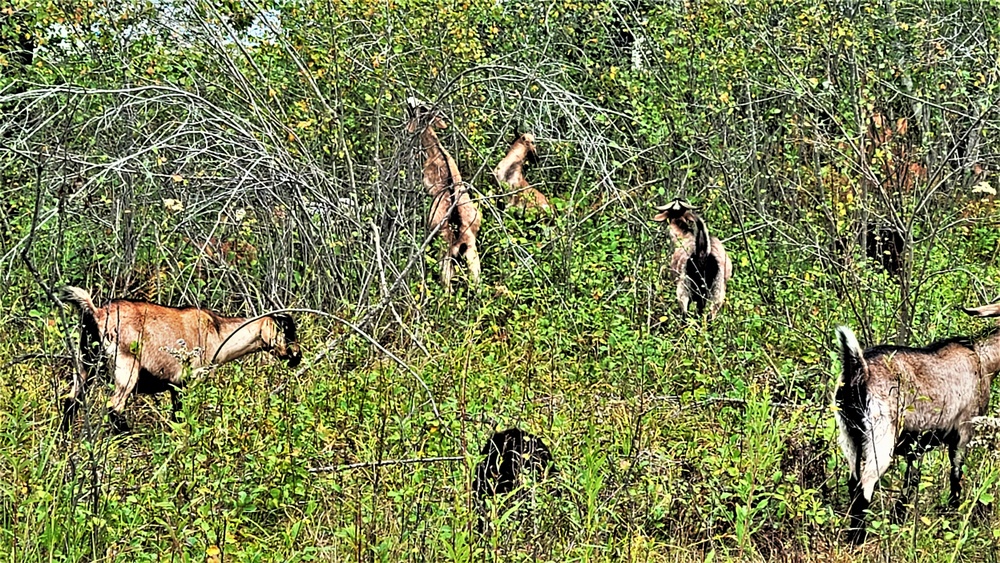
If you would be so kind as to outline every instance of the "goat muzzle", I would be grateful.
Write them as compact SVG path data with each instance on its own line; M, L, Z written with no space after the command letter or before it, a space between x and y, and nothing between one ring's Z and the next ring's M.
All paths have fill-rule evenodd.
M297 343L293 343L286 346L286 354L281 357L286 360L288 367L295 368L300 364L302 357L300 348Z

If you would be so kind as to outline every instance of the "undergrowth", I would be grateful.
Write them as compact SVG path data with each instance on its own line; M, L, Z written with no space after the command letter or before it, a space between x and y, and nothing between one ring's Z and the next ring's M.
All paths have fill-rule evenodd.
M428 278L424 317L407 319L409 330L374 335L404 366L319 318L303 318L304 368L294 373L263 357L220 369L189 382L181 423L171 423L165 398L136 397L127 409L135 431L124 437L109 436L103 414L108 388L92 389L88 413L69 436L58 432L57 392L64 392L69 362L48 357L25 359L6 368L0 406L1 542L6 560L202 560L217 547L229 561L424 560L845 560L892 555L907 560L989 560L997 538L993 502L1000 465L988 449L969 455L966 499L959 511L947 511L941 495L947 465L943 453L926 455L915 517L897 526L885 520L902 472L891 471L872 508L875 540L858 552L842 543L847 471L838 452L828 397L834 384L832 328L852 317L849 300L837 299L811 267L778 270L781 257L750 241L759 268L772 282L774 303L764 304L741 251L733 249L738 270L719 320L680 319L660 266L663 255L646 239L625 236L612 220L594 223L595 236L575 238L571 273L561 284L532 284L530 269L513 267L506 277L489 275L486 286L447 297ZM479 535L471 490L472 470L491 431L518 425L544 438L560 470L554 484L531 484L532 495L494 506L489 535ZM53 308L35 315L46 322L5 341L6 359L28 352L65 352L66 333L76 329ZM973 328L941 300L921 318L930 338ZM934 290L943 297L963 294L963 279L951 279ZM535 268L555 270L561 257L537 251ZM884 275L870 270L865 283L888 286ZM338 344L322 357L317 352L339 337Z

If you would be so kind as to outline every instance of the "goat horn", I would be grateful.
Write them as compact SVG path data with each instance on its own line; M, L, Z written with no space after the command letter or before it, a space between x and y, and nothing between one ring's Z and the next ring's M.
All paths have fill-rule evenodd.
M669 203L665 205L658 206L654 206L655 209L659 211L684 210L696 210L697 208L686 201L679 198L673 200Z
M981 318L986 318L1000 316L1000 303L993 304L972 308L963 308L962 310L968 315Z

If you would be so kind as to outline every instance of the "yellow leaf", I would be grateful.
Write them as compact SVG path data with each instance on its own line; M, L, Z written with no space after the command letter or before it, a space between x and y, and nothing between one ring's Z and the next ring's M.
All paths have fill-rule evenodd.
M183 211L184 207L183 203L179 200L171 198L163 199L164 208L171 212L178 212Z
M179 183L183 181L183 176L182 176L178 174L174 174L170 177L174 182Z
M991 195L997 195L996 189L992 187L988 181L984 180L977 184L972 188L972 192L977 193L985 193Z

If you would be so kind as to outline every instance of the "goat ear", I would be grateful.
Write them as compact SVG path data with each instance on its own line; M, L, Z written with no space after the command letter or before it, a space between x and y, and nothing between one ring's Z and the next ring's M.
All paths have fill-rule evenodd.
M963 311L970 316L981 318L987 318L1000 316L1000 303L993 304L972 308L963 308Z
M512 124L514 125L511 132L511 139L510 143L512 144L517 142L521 138L522 134L522 125L520 120Z
M653 220L657 222L661 222L666 221L668 217L666 211L662 211L664 212L659 213L653 217Z
M291 343L296 341L296 325L294 319L290 315L282 313L277 313L270 316L282 332L285 338L286 342Z

